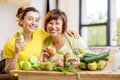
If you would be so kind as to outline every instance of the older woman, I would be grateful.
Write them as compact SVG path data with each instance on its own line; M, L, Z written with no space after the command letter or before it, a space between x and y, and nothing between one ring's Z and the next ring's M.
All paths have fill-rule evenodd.
M84 43L84 42L81 37L78 39L76 39L73 37L68 36L68 34L66 34L66 31L68 27L67 24L67 18L66 14L62 11L58 9L54 9L50 11L46 14L46 15L44 19L44 27L45 31L49 33L49 37L45 40L44 45L43 54L47 55L40 58L42 59L40 60L44 61L48 61L52 59L53 60L57 59L57 64L58 63L60 63L61 65L59 66L64 66L61 64L60 60L58 60L59 58L63 59L62 58L61 56L57 56L60 54L57 54L53 56L52 57L49 53L49 46L52 46L52 50L54 47L54 50L56 50L56 52L61 54L61 52L65 52L65 51L70 53L70 54L74 55L75 54L71 52L71 50L76 49L82 50L81 51L81 53L85 53L89 52L88 48ZM55 57L56 56L58 57Z

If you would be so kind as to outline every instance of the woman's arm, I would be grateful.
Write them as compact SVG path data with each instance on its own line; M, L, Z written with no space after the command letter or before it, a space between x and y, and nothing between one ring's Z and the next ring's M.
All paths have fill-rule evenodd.
M81 38L80 37L80 35L76 32L72 30L68 29L67 32L68 35L77 39Z
M16 68L18 56L18 54L16 54L12 57L14 58L9 59L9 58L6 59L5 68L5 72L8 73L9 73L10 70L15 70Z
M18 58L18 54L22 47L23 48L25 46L24 42L21 42L19 38L16 38L15 45L15 51L12 57L13 58L8 58L6 59L5 68L5 72L8 73L9 73L10 70L15 70L16 68Z
M51 56L48 52L48 49L47 48L43 48L43 49L40 55L39 61L44 62L51 61L52 55Z

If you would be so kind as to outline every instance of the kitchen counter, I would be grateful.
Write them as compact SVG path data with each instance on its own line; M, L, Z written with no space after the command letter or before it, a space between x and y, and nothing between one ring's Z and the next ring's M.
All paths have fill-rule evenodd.
M70 73L66 73L53 71L31 71L17 70L13 70L10 72L12 75L17 73L18 75L18 80L77 80L77 77L75 73L71 73L70 71ZM118 72L117 72L110 70L104 70L100 71L81 71L79 72L80 76L80 80L120 80L120 71Z

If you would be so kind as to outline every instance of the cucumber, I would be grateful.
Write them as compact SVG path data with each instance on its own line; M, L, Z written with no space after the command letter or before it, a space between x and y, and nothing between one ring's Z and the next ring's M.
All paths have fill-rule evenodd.
M84 56L80 59L81 62L90 63L96 61L103 60L107 60L105 59L109 56L109 52L105 52L103 53L91 56L86 56L88 57Z
M82 62L89 63L91 63L97 60L97 57L95 56L91 56L89 57L83 57L79 60Z
M97 56L99 54L87 53L82 56L85 57Z
M19 41L24 43L25 41L24 42L24 37L22 33L23 32L18 31L16 34L16 37L20 39L21 40ZM25 49L25 47L23 47L22 46L21 51L24 51Z
M103 53L102 53L98 55L98 59L100 59L105 60L103 59L107 60L105 59L109 57L109 52L105 52Z
M21 40L19 41L24 42L24 38L22 32L18 31L16 34L16 36L20 38Z
M17 34L16 32L17 37L21 37L22 35L22 33L18 31Z

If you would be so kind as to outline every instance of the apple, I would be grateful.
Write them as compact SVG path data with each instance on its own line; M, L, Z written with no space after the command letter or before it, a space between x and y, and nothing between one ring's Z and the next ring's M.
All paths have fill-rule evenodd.
M20 63L19 61L19 66L22 70L22 66L25 61L21 61Z
M79 62L81 63L79 65L80 69L85 70L87 69L87 64L83 62Z
M88 53L87 52L87 50L83 49L81 49L78 51L82 54Z
M94 71L97 70L97 63L95 62L91 62L93 63L88 63L88 70Z
M30 62L28 61L24 61L22 65L22 69L25 70L30 70L32 67Z
M40 68L38 61L37 63L32 64L32 68L36 69L34 70L39 70Z
M107 63L105 60L99 60L97 64L98 66L97 70L98 69L99 70L103 70L105 67Z
M43 62L40 67L41 67L42 70L46 70L49 71L53 70L54 64L51 62Z
M28 60L31 64L33 64L37 63L37 58L35 56L31 56Z
M47 47L47 51L50 55L54 55L56 52L56 48L53 46L49 46Z

